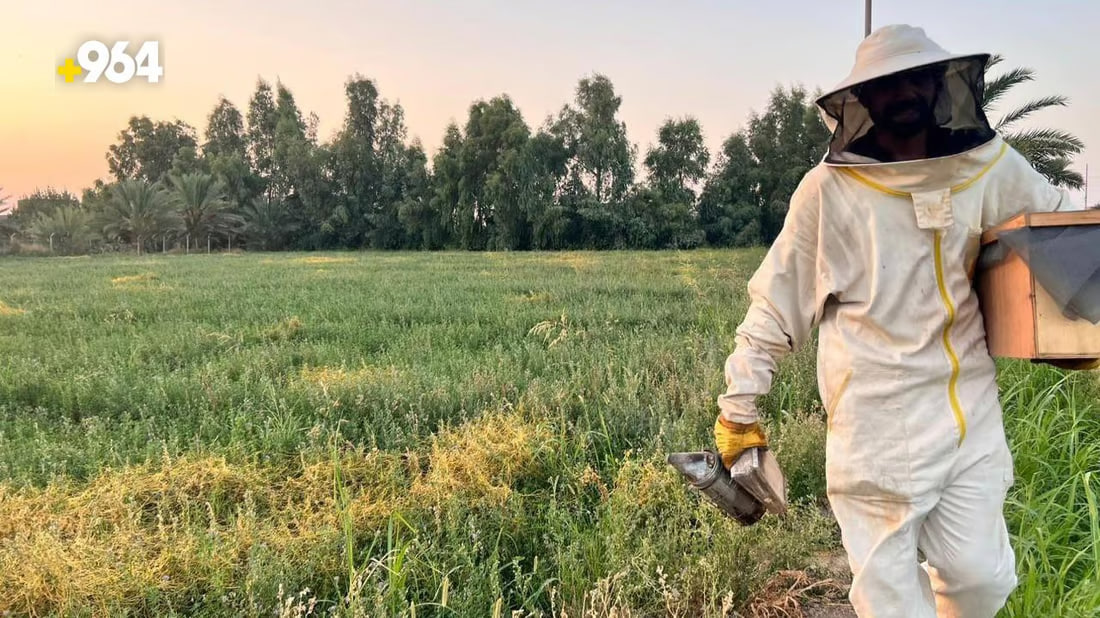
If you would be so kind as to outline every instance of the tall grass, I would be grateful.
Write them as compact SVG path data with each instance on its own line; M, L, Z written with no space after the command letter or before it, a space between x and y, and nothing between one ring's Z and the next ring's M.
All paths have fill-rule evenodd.
M744 284L761 252L703 251L680 253L222 255L5 260L0 275L0 572L0 612L41 615L370 616L731 616L781 570L806 568L816 553L838 551L837 530L824 511L822 414L814 385L812 347L789 358L763 408L796 505L790 517L742 530L686 490L662 459L666 452L708 446L723 363L745 305ZM1001 376L1019 476L1008 507L1021 565L1021 587L1005 615L1086 615L1096 604L1096 392L1090 378L1014 363Z
M1018 558L1019 587L1003 613L1008 616L1100 616L1100 520L1097 509L1097 498L1100 493L1100 413L1095 376L1066 375L1049 368L1036 369L1017 363L1002 373L1001 378L1009 436L1015 461L1016 483L1009 497L1007 512Z

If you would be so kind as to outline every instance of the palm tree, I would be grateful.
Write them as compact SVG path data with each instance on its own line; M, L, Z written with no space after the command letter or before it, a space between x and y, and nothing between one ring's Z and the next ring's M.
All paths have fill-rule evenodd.
M1083 185L1084 180L1081 174L1069 168L1072 156L1081 152L1084 146L1081 140L1069 132L1050 128L1030 129L1014 129L1014 125L1037 111L1052 107L1066 106L1069 98L1059 95L1052 95L1032 100L1006 113L997 121L994 128L1041 173L1053 184L1076 189ZM989 77L989 71L1004 60L1001 55L993 55L986 66L986 85L983 108L989 117L996 102L1015 86L1035 79L1034 70L1027 68L1016 68L995 76Z
M28 227L29 234L39 243L44 245L51 242L51 238L59 251L73 253L82 253L91 248L95 238L89 213L78 206L67 205L59 207L48 213L40 211Z
M262 250L277 250L284 247L289 237L298 227L291 217L289 211L284 202L276 200L272 201L262 197L257 197L243 207L243 226L242 231L250 249L255 248Z
M178 229L179 219L171 210L168 196L159 184L151 184L143 180L124 180L113 186L110 192L111 198L106 202L103 214L103 228L105 235L134 243L140 256L145 242L159 234Z
M2 188L0 188L0 244L6 245L11 237L19 231L18 226L12 220L12 212L10 207L5 207L6 197L2 195Z
M17 232L17 228L11 221L11 207L5 206L9 196L3 196L3 187L0 187L0 233L6 237Z
M197 240L203 236L214 235L223 235L237 230L242 223L242 219L230 211L232 203L226 199L224 184L211 175L202 173L169 176L172 185L171 200L176 208L184 233Z

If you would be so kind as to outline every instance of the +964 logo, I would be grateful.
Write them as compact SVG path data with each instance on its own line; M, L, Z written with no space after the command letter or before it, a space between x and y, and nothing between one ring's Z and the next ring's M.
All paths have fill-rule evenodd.
M144 78L150 83L157 83L164 74L164 69L160 62L159 41L147 41L132 45L130 41L105 42L98 40L89 40L82 43L77 49L75 60L71 56L57 67L57 72L67 84L79 81L86 83L94 83L104 78L108 81L117 84L126 83L136 78ZM131 55L129 50L135 48L136 52Z

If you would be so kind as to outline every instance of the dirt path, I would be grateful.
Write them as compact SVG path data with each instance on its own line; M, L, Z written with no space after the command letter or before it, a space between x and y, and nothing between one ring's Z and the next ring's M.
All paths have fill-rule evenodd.
M814 562L814 566L829 577L843 584L845 590L850 583L850 574L846 556L842 550L819 555ZM846 601L838 603L834 602L826 605L821 604L807 603L804 609L805 618L856 618L856 613Z
M846 600L850 577L846 557L842 551L823 552L814 557L806 571L780 571L750 603L746 615L761 618L787 617L818 618L856 618L856 614Z
M830 606L822 607L805 607L804 612L805 618L857 618L854 610L849 606Z

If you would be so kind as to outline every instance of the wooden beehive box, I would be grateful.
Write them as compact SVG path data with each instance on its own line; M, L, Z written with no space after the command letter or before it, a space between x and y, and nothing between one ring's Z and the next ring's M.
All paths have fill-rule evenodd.
M1100 357L1100 326L1083 319L1070 319L1065 317L1052 298L1034 278L1025 261L1017 253L1009 251L1007 258L977 273L977 288L984 320L989 351L995 357L1035 359L1067 359ZM996 243L1001 232L1027 227L1100 225L1100 211L1089 211L1023 214L981 235L983 250Z

